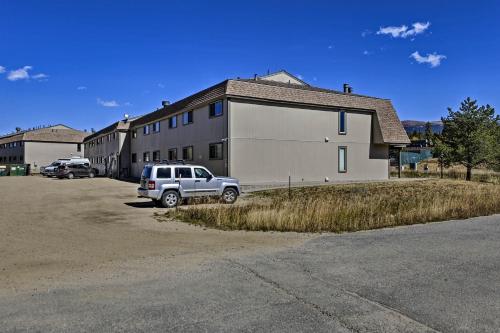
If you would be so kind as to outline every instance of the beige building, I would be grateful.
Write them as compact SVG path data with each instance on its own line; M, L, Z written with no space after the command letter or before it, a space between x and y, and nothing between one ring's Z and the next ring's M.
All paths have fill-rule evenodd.
M98 169L99 175L103 175L115 178L125 178L130 177L130 135L129 128L131 121L138 118L130 119L126 118L86 137L84 141L85 157L89 159L93 167Z
M0 137L0 165L13 164L29 164L31 173L39 173L41 166L45 166L60 158L65 158L84 155L83 140L87 133L63 125L52 126L27 130L17 130L16 132L6 135Z
M290 175L292 182L302 182L387 179L389 175L389 146L405 146L409 141L390 100L354 94L346 84L343 92L313 87L284 71L252 79L229 79L172 104L167 105L130 123L130 160L131 176L139 177L144 165L156 161L182 159L190 163L204 165L218 175L227 175L239 178L242 184L278 183L287 182Z

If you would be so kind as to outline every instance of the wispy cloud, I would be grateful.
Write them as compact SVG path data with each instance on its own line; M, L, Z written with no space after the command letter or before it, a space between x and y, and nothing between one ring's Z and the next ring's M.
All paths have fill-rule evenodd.
M334 46L332 45L328 45L327 49L328 48L329 49L333 49Z
M32 75L31 78L32 78L39 81L47 81L49 76L49 75L43 73L39 73L39 74Z
M427 56L424 56L420 55L418 51L416 51L409 56L414 59L416 61L421 64L424 63L428 63L432 69L433 68L436 67L440 65L442 60L447 58L445 57L447 56L436 54L435 52L431 54L427 54Z
M378 35L390 35L395 38L405 38L423 33L428 29L431 23L429 22L421 23L423 22L416 22L412 24L411 30L407 25L382 27L375 33Z
M132 106L132 103L128 102L126 102L122 105L127 106Z
M165 88L165 85L161 83L159 83L156 85L160 88Z
M76 89L80 91L87 90L87 87L85 86L78 86Z
M372 32L371 30L364 30L361 34L362 37L365 37L373 33Z
M367 51L369 50L365 50L363 51L363 55L365 55L366 56L371 54L372 52Z
M115 100L111 100L105 101L107 100L102 100L101 98L97 98L97 103L102 106L107 107L118 107L121 105Z
M2 66L0 66L0 74L5 73L6 72L6 68Z
M34 67L31 66L25 66L22 68L10 71L8 75L7 74L7 79L11 81L24 80L30 79L29 78L30 76L28 72L30 70Z

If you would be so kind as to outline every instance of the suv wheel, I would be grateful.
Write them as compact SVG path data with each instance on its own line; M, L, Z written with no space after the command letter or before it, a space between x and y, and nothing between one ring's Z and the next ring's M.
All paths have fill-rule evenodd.
M73 179L74 178L74 174L73 173L69 173L67 177L69 178L67 179Z
M238 194L236 190L232 188L227 188L223 191L222 196L222 200L225 202L223 203L232 204L237 200Z
M161 202L164 208L172 208L176 207L179 203L180 199L179 195L176 191L170 190L165 192L162 196Z
M92 172L90 172L88 177L90 178L94 178L95 176L96 175Z

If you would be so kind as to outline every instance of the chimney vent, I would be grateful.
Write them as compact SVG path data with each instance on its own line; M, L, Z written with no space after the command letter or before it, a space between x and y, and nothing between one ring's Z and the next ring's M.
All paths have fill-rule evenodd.
M257 74L254 74L254 80L257 80Z
M162 106L165 106L163 107L170 105L170 102L168 100L164 100L163 102L162 100Z
M343 92L347 94L353 93L352 92L352 87L350 87L350 85L346 83L344 83L343 86Z

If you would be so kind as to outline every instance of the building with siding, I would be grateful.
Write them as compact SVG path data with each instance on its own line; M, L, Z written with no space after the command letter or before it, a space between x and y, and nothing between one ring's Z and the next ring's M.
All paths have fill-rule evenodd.
M204 165L218 175L227 175L239 178L242 184L262 184L287 182L290 175L293 182L337 181L350 180L380 180L389 178L389 147L394 146L404 146L410 142L392 105L391 100L354 94L347 84L342 92L314 87L284 71L250 79L229 79L172 104L165 104L162 108L130 122L130 168L132 177L139 177L145 164L163 160L183 159L190 163Z
M55 125L46 127L26 130L17 130L16 132L2 136L0 136L0 165L11 164L29 164L31 173L39 173L41 166L45 166L60 158L65 158L84 155L83 140L87 133L82 131L76 130L64 125Z
M130 177L131 164L130 143L130 139L131 133L129 129L131 122L137 118L128 119L128 116L121 120L116 122L109 126L86 137L84 141L85 157L89 159L93 167L98 169L99 175L103 175L114 178L126 178Z

